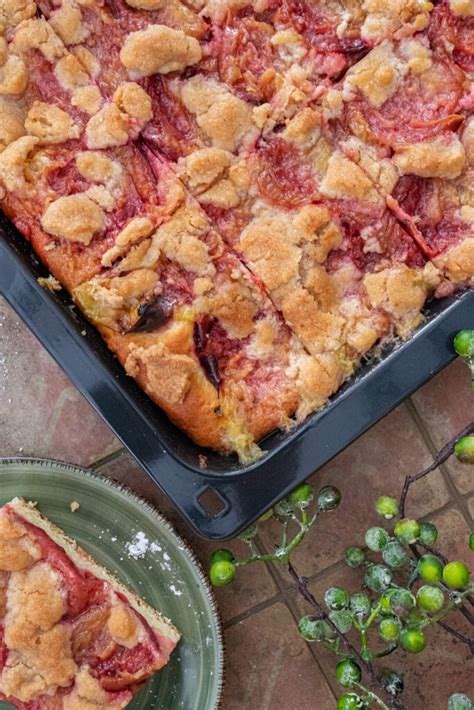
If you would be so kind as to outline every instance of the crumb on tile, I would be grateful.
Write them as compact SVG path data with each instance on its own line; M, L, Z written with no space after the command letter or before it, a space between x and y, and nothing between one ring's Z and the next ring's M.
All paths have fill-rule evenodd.
M80 508L80 504L76 501L72 501L74 502L71 502L70 507L71 512L75 512Z

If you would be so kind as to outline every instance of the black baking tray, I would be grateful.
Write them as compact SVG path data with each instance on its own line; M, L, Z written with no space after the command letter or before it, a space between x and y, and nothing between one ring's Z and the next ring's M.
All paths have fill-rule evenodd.
M48 276L28 243L4 216L0 216L0 292L55 359L94 408L198 534L208 539L225 540L234 536L299 483L332 458L453 359L452 339L457 330L474 325L474 291L469 291L427 305L425 322L406 343L388 346L360 368L323 409L290 432L274 432L261 443L267 453L253 465L242 466L234 456L224 456L197 446L165 416L126 374L93 327L74 307L65 291L51 293L37 283L38 276ZM218 499L218 507L204 503L210 496Z

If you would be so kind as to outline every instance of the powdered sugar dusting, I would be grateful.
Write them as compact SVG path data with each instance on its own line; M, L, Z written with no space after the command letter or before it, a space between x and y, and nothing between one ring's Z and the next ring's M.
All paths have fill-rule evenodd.
M163 571L172 572L174 567L172 559L168 552L164 551L162 545L156 540L151 541L143 531L136 531L130 541L124 542L124 550L129 558L137 560L141 560L145 558L148 553L155 555L155 559L158 563ZM184 590L179 588L179 583L177 582L169 586L169 590L178 597L183 596ZM154 569L150 565L148 569Z
M139 559L143 559L148 551L151 551L151 544L149 540L146 536L144 532L138 531L134 536L130 542L125 543L125 548L128 555L130 557L137 560Z

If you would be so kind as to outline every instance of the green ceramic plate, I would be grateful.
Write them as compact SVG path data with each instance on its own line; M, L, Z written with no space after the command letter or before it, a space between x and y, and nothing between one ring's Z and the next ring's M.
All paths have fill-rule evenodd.
M132 710L213 710L218 707L222 682L223 652L220 624L214 600L207 582L191 551L172 529L168 522L149 505L126 490L82 469L51 461L24 459L0 460L0 506L18 495L38 502L39 509L132 589L174 622L183 636L168 665L150 681L128 706ZM81 507L73 514L69 507L75 499ZM0 702L0 708L12 708L7 702Z

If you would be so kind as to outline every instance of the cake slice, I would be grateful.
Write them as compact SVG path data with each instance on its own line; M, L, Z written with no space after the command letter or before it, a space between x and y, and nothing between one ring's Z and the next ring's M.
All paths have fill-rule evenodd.
M166 664L180 637L173 625L115 578L30 504L18 497L0 508L0 698L23 710L117 710L126 706L145 681Z

